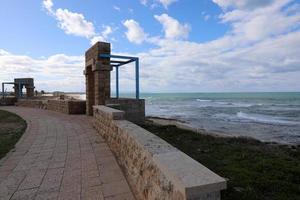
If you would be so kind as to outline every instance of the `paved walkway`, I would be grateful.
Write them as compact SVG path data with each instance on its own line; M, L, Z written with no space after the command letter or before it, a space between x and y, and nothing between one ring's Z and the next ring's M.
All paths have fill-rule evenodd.
M67 115L51 111L37 109L18 107L0 107L0 109L7 110L16 113L25 119L28 124L28 128L16 146L16 148L0 161L0 200L50 199L68 199L72 200L83 199L95 200L98 199L113 200L111 199L125 200L134 199L126 180L112 153L102 137L98 135L91 125L91 118L83 115Z

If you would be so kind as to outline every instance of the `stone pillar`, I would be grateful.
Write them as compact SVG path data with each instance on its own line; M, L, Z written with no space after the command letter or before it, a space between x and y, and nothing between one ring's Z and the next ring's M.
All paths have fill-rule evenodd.
M85 52L86 65L84 73L86 77L86 110L87 115L93 115L92 108L93 105L104 105L106 100L110 98L110 73L112 69L110 65L110 58L100 58L100 54L110 54L111 52L110 43L98 42Z
M14 84L14 89L15 97L18 98L19 96L19 85L18 84Z
M95 105L95 99L94 82L94 75L92 71L92 67L90 66L91 67L87 67L84 74L85 74L86 80L86 114L88 115L92 115L93 113L92 105Z
M34 88L36 87L32 86L25 86L26 90L26 97L29 98L33 97L34 95Z

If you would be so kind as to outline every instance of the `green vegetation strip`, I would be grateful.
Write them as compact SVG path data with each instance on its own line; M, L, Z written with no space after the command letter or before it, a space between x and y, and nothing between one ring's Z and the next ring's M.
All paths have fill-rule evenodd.
M10 150L14 148L15 145L22 135L26 129L27 125L26 122L22 118L15 114L2 110L0 110L0 159L4 157Z
M300 199L300 146L290 146L264 143L253 139L241 138L216 137L205 134L201 134L186 130L181 129L174 126L160 126L148 123L142 126L166 141L187 154L219 175L228 180L228 189L222 192L222 200L226 199L231 200L248 200L258 199L262 200L291 199Z

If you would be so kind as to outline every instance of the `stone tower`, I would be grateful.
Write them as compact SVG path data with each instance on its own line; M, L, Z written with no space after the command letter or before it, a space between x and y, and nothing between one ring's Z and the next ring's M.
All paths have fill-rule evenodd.
M112 67L110 65L110 58L100 58L100 54L110 54L111 50L110 43L98 42L85 52L85 68L84 72L86 79L86 111L87 115L93 115L93 110L92 105L104 105L106 100L110 98L110 72L112 71Z

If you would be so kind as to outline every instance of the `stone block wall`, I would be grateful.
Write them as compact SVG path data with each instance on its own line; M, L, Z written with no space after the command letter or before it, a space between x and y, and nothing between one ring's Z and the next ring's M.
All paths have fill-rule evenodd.
M86 103L85 101L77 100L27 100L23 99L25 100L19 100L16 104L16 106L20 106L27 107L44 109L51 110L64 113L67 114L85 114L86 110Z
M35 108L46 109L47 107L47 101L37 100L33 100L19 99L16 103L15 105L17 106L28 107Z
M1 98L0 96L0 107L1 105L4 106L8 106L13 105L17 102L17 98L15 97L9 97Z
M145 118L145 100L143 99L139 99L121 98L113 98L106 100L105 104L109 107L124 111L125 113L124 115L125 119L134 123L140 124L144 122Z
M104 106L93 106L94 118L93 123L98 132L103 136L114 153L120 165L124 171L135 195L137 199L158 199L173 200L194 199L213 200L220 199L220 191L226 188L226 181L222 178L199 163L158 137L142 128L124 119L125 112Z
M75 100L48 100L47 110L51 110L64 113L67 114L85 114L85 101Z

